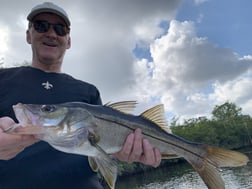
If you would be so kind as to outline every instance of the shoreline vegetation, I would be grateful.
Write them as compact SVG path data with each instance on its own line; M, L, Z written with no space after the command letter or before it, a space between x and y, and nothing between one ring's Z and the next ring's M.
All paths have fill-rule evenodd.
M244 151L248 147L252 148L252 117L248 115L242 115L242 109L236 106L234 103L227 102L219 106L216 106L212 112L212 117L210 118L202 117L185 120L183 124L178 124L175 117L170 125L173 134L174 134L192 142L204 143L210 145L222 147L227 149L231 149L240 151ZM118 165L118 177L122 177L141 173L153 170L155 168L138 163L131 163L131 164L120 162ZM162 160L160 167L167 167L176 165L182 163L187 162L183 159L179 158L178 159Z

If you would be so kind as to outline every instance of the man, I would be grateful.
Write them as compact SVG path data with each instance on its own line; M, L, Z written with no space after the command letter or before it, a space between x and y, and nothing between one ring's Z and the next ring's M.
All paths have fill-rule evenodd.
M28 135L18 136L6 134L4 131L15 125L17 121L11 106L19 102L23 103L40 104L60 103L72 101L80 101L92 104L101 104L100 93L94 85L75 79L67 74L61 73L61 68L63 61L65 51L71 47L70 28L71 23L67 14L61 7L49 2L47 2L36 6L32 9L27 18L29 22L26 38L32 49L32 63L31 67L24 67L4 69L0 69L0 174L0 189L20 189L61 188L59 189L69 188L100 189L102 187L98 181L96 174L92 172L88 164L87 157L83 156L64 153L56 150L43 141L39 141L32 136ZM113 155L120 160L128 162L139 162L156 167L160 162L161 156L158 149L153 149L147 140L142 138L141 130L137 129L134 133L130 134L126 139L122 150Z

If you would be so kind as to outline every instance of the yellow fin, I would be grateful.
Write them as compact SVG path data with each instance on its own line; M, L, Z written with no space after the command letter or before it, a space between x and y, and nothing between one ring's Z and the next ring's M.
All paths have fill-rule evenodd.
M100 152L98 156L94 157L88 157L88 159L90 166L92 169L92 170L96 172L99 171L106 181L110 189L114 189L117 176L117 164L116 160L111 158L96 142L98 142L95 140L96 136L94 133L89 132L89 134L88 138L91 145L93 146Z
M115 184L117 176L117 162L114 160L110 158L107 157L109 156L102 157L103 156L99 157L94 157L93 156L92 161L94 161L98 169L106 181L110 189L114 189L115 188Z
M211 164L207 163L201 167L201 168L193 166L197 172L198 172L202 179L209 189L225 189L225 184L220 175L218 169Z
M168 126L167 121L165 117L164 111L164 107L161 103L160 105L157 105L152 108L147 110L140 115L140 116L145 118L153 122L158 125L161 129L169 133L171 133L171 131L169 127Z
M91 168L94 172L97 172L98 170L98 166L94 158L92 157L88 157L88 161Z
M198 158L192 155L187 158L186 158L194 168L199 174L209 189L224 189L225 185L219 173L219 172L218 168L223 167L235 167L239 166L246 165L249 160L247 156L239 152L228 150L222 148L209 146L205 146L206 154L205 152L204 157Z
M116 110L127 114L131 114L134 110L136 106L137 102L135 101L120 101L122 102L111 103L107 103L103 106L106 106Z
M234 167L246 165L249 161L249 158L245 155L239 152L225 149L217 147L208 146L207 151L207 157L208 161L213 162L218 167Z

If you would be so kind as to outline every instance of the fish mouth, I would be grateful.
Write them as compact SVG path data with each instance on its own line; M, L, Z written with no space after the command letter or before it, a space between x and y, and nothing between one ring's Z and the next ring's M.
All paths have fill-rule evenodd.
M13 109L16 117L20 124L24 126L33 126L37 125L34 123L37 122L39 118L35 112L34 112L32 108L21 103L17 103L19 104L13 105Z

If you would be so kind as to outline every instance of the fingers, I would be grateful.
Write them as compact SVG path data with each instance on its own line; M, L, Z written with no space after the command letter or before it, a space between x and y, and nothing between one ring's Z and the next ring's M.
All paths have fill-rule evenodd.
M25 148L32 145L37 142L40 141L40 140L36 138L32 135L22 135L20 136L21 138L21 142L20 142L23 147L24 148Z
M19 153L25 149L26 147L31 145L38 141L34 136L30 135L14 135L6 133L4 131L11 127L17 125L11 118L7 117L3 117L1 118L0 119L0 159L6 160L10 159L14 157Z
M141 156L143 151L142 146L142 136L141 131L140 129L136 129L135 132L128 135L122 149L117 153L114 155L121 161L125 161L129 163L135 162L139 161L139 160Z
M9 117L3 117L1 118L0 119L0 132L4 132L8 130L13 127L13 125L17 124L13 121L15 120L13 120Z
M153 151L152 147L148 141L147 139L143 139L143 150L144 152L141 158L141 161L145 164L153 164L154 161L155 163L155 156L154 152L151 151Z
M139 159L142 155L143 151L142 138L142 133L140 129L136 129L134 133L134 139L131 152L128 157L128 161L130 162L139 161Z
M129 163L134 162L141 162L141 163L155 167L159 166L161 161L161 156L160 152L157 148L153 148L147 139L143 139L142 133L140 129L136 129L135 132L128 135L125 142L123 148L117 153L113 155L118 158L120 161L124 161Z
M0 133L0 159L4 160L8 160L14 157L21 152L27 147L39 141L32 136L19 136L11 135L3 133Z
M129 162L129 157L133 147L134 139L134 133L132 133L128 135L122 149L118 152L115 154L113 155L116 157L121 161Z
M8 160L14 157L25 149L25 147L20 145L18 147L16 144L15 148L11 149L7 148L1 148L0 155L0 160Z
M143 139L143 153L141 158L141 162L147 165L152 165L150 166L156 167L160 165L161 161L161 155L160 151L156 148L153 148L147 139Z
M160 165L162 158L161 154L159 150L160 149L154 148L154 152L155 160L153 164L151 165L154 167L158 167Z

